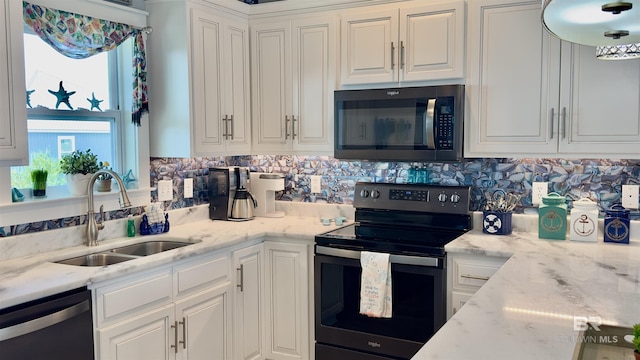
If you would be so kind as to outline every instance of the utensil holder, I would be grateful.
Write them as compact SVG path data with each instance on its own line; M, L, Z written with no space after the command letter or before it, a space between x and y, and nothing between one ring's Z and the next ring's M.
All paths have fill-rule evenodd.
M495 235L508 235L512 233L512 212L483 211L483 233Z

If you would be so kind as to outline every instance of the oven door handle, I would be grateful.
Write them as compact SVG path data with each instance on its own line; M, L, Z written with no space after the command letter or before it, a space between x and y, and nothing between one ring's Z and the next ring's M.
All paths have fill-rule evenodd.
M440 263L440 259L436 257L427 257L404 255L390 254L389 259L390 263L395 264L401 264L434 267L439 267ZM342 249L323 246L316 246L316 254L345 258L356 259L360 259L361 251Z

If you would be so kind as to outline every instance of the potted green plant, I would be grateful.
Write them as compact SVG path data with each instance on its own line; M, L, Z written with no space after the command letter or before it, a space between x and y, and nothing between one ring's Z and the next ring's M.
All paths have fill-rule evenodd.
M47 183L48 171L44 169L36 169L31 171L32 189L32 194L34 198L42 197L46 197L46 189Z
M97 191L102 192L110 192L111 190L112 179L113 177L109 174L104 173L100 173L97 178L96 185L97 183ZM99 168L102 169L113 170L109 167L110 165L107 161L103 162L101 161L99 164Z
M640 360L640 323L638 323L633 325L633 339L632 341L635 348L634 351L634 355L636 360Z
M99 170L99 167L96 155L92 153L89 148L85 151L77 150L63 157L60 162L61 171L66 175L67 183L69 189L72 195L76 196L81 195L86 195L89 180L94 173Z

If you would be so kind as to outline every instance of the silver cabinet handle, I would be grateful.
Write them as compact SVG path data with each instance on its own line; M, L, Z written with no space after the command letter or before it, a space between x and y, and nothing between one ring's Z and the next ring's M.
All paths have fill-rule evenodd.
M391 42L391 70L394 70L395 66L395 63L394 59L395 55L395 49L394 44L395 43Z
M289 133L289 121L290 121L287 115L285 115L285 140L287 140L290 134Z
M178 330L177 328L178 324L175 320L173 325L171 325L172 330L173 328L174 330L174 344L169 347L174 349L174 353L177 354L178 352L178 345L177 347L178 341Z
M224 125L224 129L223 136L226 141L228 137L228 117L226 114L222 120L222 121Z
M425 134L426 144L428 149L435 149L434 121L435 113L435 107L436 99L428 99L427 110L425 114Z
M82 302L56 312L45 316L21 323L5 328L0 329L0 341L3 341L40 330L57 324L72 318L90 310L90 304L88 299Z
M561 111L561 135L563 139L566 138L566 131L565 133L566 127L565 129L566 123L566 107L563 107Z
M230 115L228 122L230 122L230 131L229 135L232 141L233 139L234 141L234 119L233 115Z
M296 120L295 115L292 115L292 140L295 140L296 134Z
M240 287L240 291L243 292L243 264L240 264L240 267L236 269L236 270L240 272L240 283L236 285L239 289Z
M401 61L401 69L404 70L405 64L405 48L402 40L400 46L401 47L400 51Z
M460 277L468 279L484 281L487 281L491 278L487 277L479 276L468 274L462 274L464 275L460 275Z
M183 317L181 322L177 323L182 325L182 340L178 342L181 343L183 345L183 349L186 349L186 319L187 318ZM176 331L177 333L177 330Z
M553 139L554 137L554 126L555 112L555 108L551 108L551 112L550 116L551 120L550 129L550 139Z

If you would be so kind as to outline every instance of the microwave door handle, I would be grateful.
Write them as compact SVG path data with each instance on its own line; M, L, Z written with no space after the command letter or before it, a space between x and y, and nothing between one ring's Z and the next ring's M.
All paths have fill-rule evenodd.
M424 121L425 128L424 128L426 143L428 149L435 149L435 132L434 130L435 124L434 120L435 116L435 107L436 99L429 99L427 104L427 108Z

